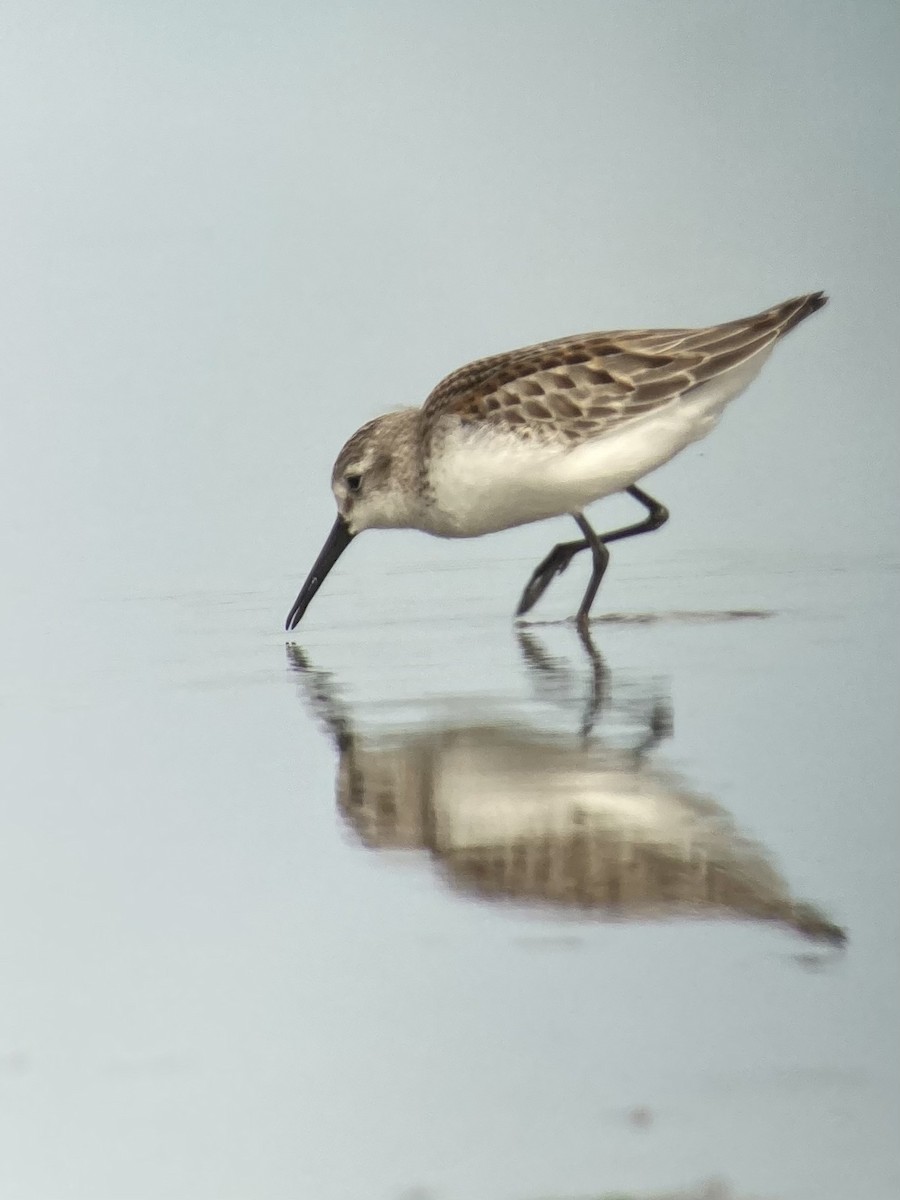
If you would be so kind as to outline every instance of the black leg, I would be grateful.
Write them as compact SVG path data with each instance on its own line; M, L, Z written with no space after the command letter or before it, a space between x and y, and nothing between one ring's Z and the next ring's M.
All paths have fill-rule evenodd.
M633 485L625 489L627 493L646 507L648 511L648 515L644 520L607 533L599 534L601 540L605 543L653 531L661 527L669 519L669 512L667 508L637 486Z
M586 628L590 609L609 561L609 550L587 521L583 514L572 514L583 533L592 553L593 567L591 577L576 615L576 623L581 628Z
M521 616L528 612L542 595L555 576L565 570L574 556L589 547L590 542L586 539L556 545L536 569L524 588L515 616ZM648 509L648 515L644 520L597 536L604 544L655 530L665 523L669 516L668 509L635 485L624 490Z
M588 547L587 540L578 540L572 542L557 544L534 571L524 589L516 611L516 616L521 616L528 612L542 595L557 574L562 574L576 554Z

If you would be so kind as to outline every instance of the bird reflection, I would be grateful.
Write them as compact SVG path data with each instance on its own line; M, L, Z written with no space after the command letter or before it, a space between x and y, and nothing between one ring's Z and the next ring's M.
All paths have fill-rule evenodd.
M776 923L818 942L842 945L846 934L813 905L796 900L763 846L742 835L724 807L697 793L670 769L653 763L651 754L672 728L667 705L658 700L646 705L635 734L626 745L590 731L609 709L608 671L586 631L581 639L589 669L588 689L577 736L525 722L503 710L486 720L442 720L391 731L359 732L330 674L313 668L300 646L289 644L286 651L305 698L337 749L336 797L339 811L364 846L376 850L416 850L427 854L450 887L481 900L518 902L614 919L724 917ZM572 692L566 669L533 634L519 630L519 647L529 675L544 695Z

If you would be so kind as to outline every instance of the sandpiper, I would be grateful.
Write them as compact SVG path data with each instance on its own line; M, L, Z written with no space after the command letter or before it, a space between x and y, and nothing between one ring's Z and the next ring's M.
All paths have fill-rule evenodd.
M575 619L583 628L609 559L608 543L657 529L668 519L668 510L637 485L637 481L714 428L726 406L756 377L778 340L827 301L822 291L796 297L750 317L706 328L600 332L570 336L475 361L447 376L420 407L388 413L365 424L346 442L334 465L331 483L339 512L333 527L286 620L287 630L296 627L323 581L353 537L370 528L415 528L440 537L473 537L565 514L573 516L584 537L555 546L534 570L522 594L516 616L528 613L550 583L581 550L591 549L593 570ZM583 514L588 504L624 490L648 510L641 522L597 534Z

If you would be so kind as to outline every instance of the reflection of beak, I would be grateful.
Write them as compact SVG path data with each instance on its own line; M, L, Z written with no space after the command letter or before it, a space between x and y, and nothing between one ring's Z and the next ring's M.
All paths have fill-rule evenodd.
M296 627L319 588L353 537L343 516L339 514L331 531L311 571L303 585L286 619L285 630L291 630Z

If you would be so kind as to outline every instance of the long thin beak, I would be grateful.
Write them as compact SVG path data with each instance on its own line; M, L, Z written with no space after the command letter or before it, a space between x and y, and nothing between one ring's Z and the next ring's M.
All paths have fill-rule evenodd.
M313 567L302 587L287 617L285 628L289 631L296 627L322 583L354 536L350 531L343 517L339 514Z

